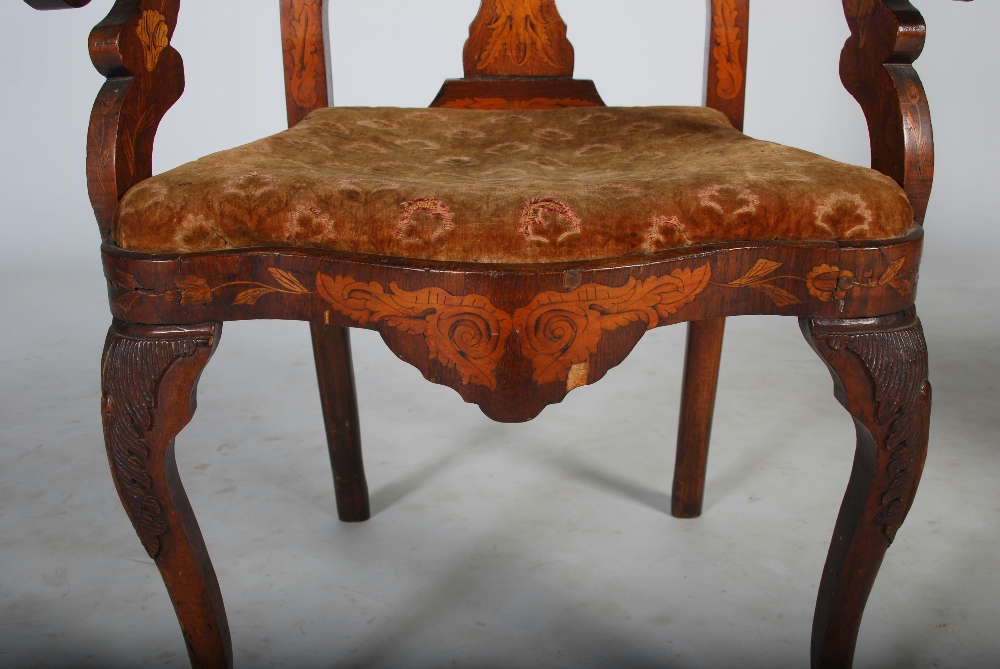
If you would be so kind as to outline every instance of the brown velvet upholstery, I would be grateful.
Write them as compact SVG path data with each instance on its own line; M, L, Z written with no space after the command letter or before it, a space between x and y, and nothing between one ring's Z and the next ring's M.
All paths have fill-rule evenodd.
M318 110L293 129L239 148L214 154L139 183L120 202L113 228L114 240L125 249L148 252L194 251L267 246L325 248L413 258L512 263L604 258L717 241L874 239L901 236L912 226L912 212L904 192L892 180L872 170L846 165L803 151L752 139L733 129L722 113L705 108L589 108L503 111L377 108L335 108Z

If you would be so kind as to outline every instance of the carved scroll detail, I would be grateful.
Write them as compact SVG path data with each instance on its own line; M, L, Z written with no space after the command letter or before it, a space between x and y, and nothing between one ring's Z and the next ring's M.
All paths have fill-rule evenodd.
M740 37L740 29L737 24L739 14L734 0L717 0L713 5L713 31L715 39L715 45L712 52L716 63L718 78L717 92L720 97L727 100L736 98L742 89L744 81L744 73L740 57L742 41Z
M613 288L597 284L589 284L569 293L551 291L538 294L532 302L514 313L514 328L521 338L523 355L531 361L534 368L533 378L538 385L558 381L566 381L572 367L586 362L596 351L604 331L611 331L640 320L646 323L648 330L656 327L659 322L696 298L708 284L711 274L710 264L698 268L674 270L671 275L640 280L633 277L623 286Z
M423 336L432 358L457 371L464 384L475 383L496 391L495 369L504 352L506 341L511 331L511 319L507 313L493 306L488 299L480 295L455 296L440 288L427 288L411 292L400 289L394 281L387 292L377 282L363 283L348 277L339 276L332 278L319 272L316 281L319 294L338 311L363 325L380 321L405 332Z
M126 507L141 541L151 558L155 558L160 550L160 536L166 532L167 525L162 515L163 504L154 496L148 461L151 454L146 437L154 426L154 415L158 401L158 386L166 371L178 360L195 354L199 347L211 347L211 338L164 340L140 340L123 337L110 333L102 365L104 394L102 400L104 431L112 469Z
M556 10L554 0L483 0L479 13L470 28L470 37L465 50L465 77L509 75L536 76L571 76L573 71L573 50L566 38L566 27Z
M923 455L922 446L926 436L923 432L925 428L918 405L922 395L929 392L926 344L919 321L908 327L885 332L846 334L818 334L815 339L834 351L848 350L861 360L874 384L875 418L878 424L887 428L881 447L889 453L887 483L881 496L882 509L876 519L887 539L891 542L904 519L918 480Z

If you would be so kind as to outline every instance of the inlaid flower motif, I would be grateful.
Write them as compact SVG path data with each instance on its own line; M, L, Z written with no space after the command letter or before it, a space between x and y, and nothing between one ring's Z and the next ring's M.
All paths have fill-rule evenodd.
M143 47L145 58L145 64L148 71L153 71L157 65L160 54L169 44L168 28L165 17L160 13L154 10L145 10L136 29L136 33Z
M177 286L180 291L181 299L181 304L200 303L206 303L211 301L212 297L212 292L206 280L197 276L189 275L184 279L177 281Z
M847 270L841 270L836 266L822 264L811 271L807 277L807 286L810 293L822 301L830 301L831 299L842 300L855 284L854 274Z

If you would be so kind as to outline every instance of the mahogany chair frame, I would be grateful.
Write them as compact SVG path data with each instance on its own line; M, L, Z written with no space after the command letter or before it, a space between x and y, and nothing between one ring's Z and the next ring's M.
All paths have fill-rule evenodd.
M820 585L812 636L812 667L850 667L862 614L882 558L911 506L926 454L930 404L926 346L913 303L923 237L922 224L933 177L933 145L928 104L913 64L926 40L923 18L907 0L842 0L851 33L839 60L842 81L864 110L870 133L873 167L899 182L908 196L917 222L904 238L857 242L720 243L613 260L531 265L490 265L420 261L328 251L264 248L183 254L142 254L120 249L109 234L116 203L131 187L152 175L152 148L157 125L185 88L182 60L170 44L181 0L119 0L89 36L92 62L107 79L93 108L88 140L87 179L98 224L113 320L102 361L104 431L113 477L127 514L166 582L194 667L232 667L231 643L221 593L199 528L180 481L174 457L174 438L194 414L197 381L217 345L224 320L289 319L309 321L340 516L346 522L369 518L348 327L377 329L391 350L434 382L448 385L497 421L527 421L580 385L595 382L627 356L647 328L689 322L672 510L680 518L700 515L725 317L746 314L798 315L803 336L831 370L836 396L853 417L858 435L855 461ZM557 107L603 104L592 82L573 80L573 53L553 0L526 0L551 28L551 53L489 51L489 32L496 19L496 3L484 1L464 49L465 79L446 81L431 106L478 108ZM665 280L682 283L689 299L676 309L652 312L621 302L637 316L629 326L604 327L581 358L576 341L554 358L560 372L550 379L535 378L532 363L541 353L532 343L540 316L563 304L588 305L595 290L649 294ZM330 102L324 41L324 0L280 0L288 125ZM743 129L749 0L712 0L705 101ZM497 343L485 358L459 359L455 342L423 321L428 310ZM364 304L365 295L391 302L400 320L421 325L404 332L384 319L345 308L348 293ZM90 0L24 0L37 9L81 7ZM397 287L435 299L416 306L402 298ZM240 291L250 284L268 299L240 300ZM772 278L778 266L789 282Z

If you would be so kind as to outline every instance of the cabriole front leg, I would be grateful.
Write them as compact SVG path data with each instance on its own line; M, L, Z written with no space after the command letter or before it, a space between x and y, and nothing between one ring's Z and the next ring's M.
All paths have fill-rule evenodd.
M152 326L129 324L116 320L110 328L102 361L103 419L106 444L116 489L142 543L161 572L183 632L192 666L197 669L232 667L230 634L218 582L193 512L179 478L174 453L174 437L191 420L196 406L195 396L198 379L218 343L222 324L194 326Z
M882 559L912 504L926 456L931 399L926 346L919 320L913 308L908 311L878 318L850 320L803 318L799 320L803 334L827 365L834 380L835 395L855 419L857 446L851 477L836 525L820 586L812 633L812 668L850 668L863 611Z

